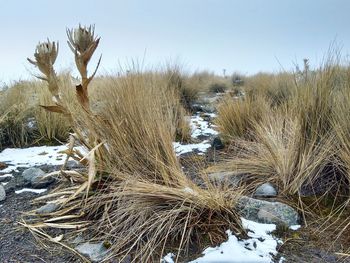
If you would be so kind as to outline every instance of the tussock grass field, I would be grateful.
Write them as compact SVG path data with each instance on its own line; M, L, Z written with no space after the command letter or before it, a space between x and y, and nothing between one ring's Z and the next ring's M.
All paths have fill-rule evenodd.
M111 250L107 259L124 259L131 255L134 262L158 262L167 252L176 252L176 261L190 258L194 245L197 253L209 245L216 245L225 240L228 228L239 237L247 236L235 206L242 194L250 196L259 184L272 182L279 190L279 198L295 207L302 213L305 225L311 216L325 224L336 219L339 236L350 235L350 220L345 216L350 210L350 68L340 62L340 56L331 54L318 69L305 68L304 72L271 74L262 73L244 78L236 74L229 78L217 76L209 72L185 73L177 65L167 66L164 70L144 71L134 68L118 76L95 77L101 59L91 74L88 70L89 63L101 39L94 34L94 27L80 27L67 31L69 45L73 52L80 77L73 79L69 72L57 74L53 67L58 54L58 44L49 41L38 45L33 59L28 59L42 74L37 81L19 82L0 94L0 147L12 146L17 147L58 142L68 142L67 156L79 162L85 169L74 171L66 170L66 162L59 171L50 174L60 178L60 183L50 194L37 198L38 202L50 201L59 205L58 211L44 215L36 215L24 224L30 231L55 243L60 243L48 235L48 228L71 229L74 233L83 232L92 240L104 241ZM186 119L201 94L224 93L218 104L215 123L226 146L225 157L202 173L195 174L202 183L198 185L186 175L173 147L174 141L191 142L191 130ZM207 176L207 171L229 171L243 180L239 187L214 185ZM322 208L329 211L325 218Z

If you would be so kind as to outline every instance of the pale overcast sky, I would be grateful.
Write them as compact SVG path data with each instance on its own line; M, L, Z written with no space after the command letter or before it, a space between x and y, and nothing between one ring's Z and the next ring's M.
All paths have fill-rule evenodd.
M26 57L32 57L37 42L48 38L60 41L60 53L56 64L59 69L73 67L73 60L66 42L65 29L77 26L80 23L84 25L96 24L96 32L101 38L101 44L95 55L103 54L100 73L117 71L119 63L123 64L132 59L142 60L145 53L145 65L157 65L169 59L177 59L185 64L188 70L205 69L212 70L221 74L224 67L228 73L235 71L251 74L261 71L279 71L282 66L287 69L292 68L294 62L301 62L305 56L313 63L321 60L332 41L336 40L344 56L350 52L350 0L172 0L133 0L123 1L101 0L97 1L87 0L83 1L63 0L58 1L38 0L27 1L11 0L0 0L0 22L1 28L0 55L0 82L18 79L25 79L30 76L29 70L36 72L26 61Z

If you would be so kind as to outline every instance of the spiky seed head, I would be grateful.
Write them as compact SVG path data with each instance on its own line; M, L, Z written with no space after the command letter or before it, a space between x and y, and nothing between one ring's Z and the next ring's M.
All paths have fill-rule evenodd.
M39 42L36 47L34 55L35 59L33 60L26 58L29 62L37 67L45 76L36 76L40 79L48 82L48 87L51 93L56 99L58 101L60 101L59 94L58 80L53 66L55 62L58 55L58 51L59 47L58 42L51 42L48 38L47 42Z
M39 68L40 71L47 77L50 75L53 69L53 66L56 60L58 53L58 43L52 42L49 40L46 42L41 43L40 41L36 47L34 55L35 59L34 61L28 58L28 61Z
M95 30L93 24L88 27L79 25L79 27L75 29L67 30L68 39L68 43L73 52L78 52L80 56L81 55L88 52L89 52L89 54L91 49L95 50L97 46L99 39L100 38L95 37L94 30Z
M88 27L79 25L79 27L75 29L67 29L68 44L75 56L75 60L77 68L79 71L82 78L82 84L85 91L87 88L87 86L95 74L100 62L101 56L94 73L88 78L87 71L87 66L91 58L99 44L100 38L95 36L94 31L95 27L91 25Z
M91 26L88 28L79 26L79 28L75 29L74 32L74 40L77 50L81 53L82 53L88 49L90 45L94 42L94 30Z

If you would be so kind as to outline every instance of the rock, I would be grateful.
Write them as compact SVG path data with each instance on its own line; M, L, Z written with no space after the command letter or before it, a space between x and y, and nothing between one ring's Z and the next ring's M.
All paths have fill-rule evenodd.
M36 177L31 180L31 184L33 188L42 188L46 187L55 181L56 180L52 177L45 177L45 174L44 176L40 176Z
M194 104L190 105L190 109L194 112L199 112L214 113L215 111L215 107L212 106L208 104L204 105L199 103L192 103Z
M13 192L14 192L17 187L16 186L16 181L14 180L9 181L5 186L4 184L4 188L7 194L9 194Z
M26 180L28 181L32 181L32 179L36 177L45 175L45 172L39 168L27 168L29 169L25 169L22 173L22 177Z
M25 170L24 170L22 174L22 177L26 180L30 182L32 187L35 188L42 188L47 186L53 182L54 180L54 178L50 177L45 177L45 172L39 168L29 168Z
M220 185L228 184L230 186L235 187L239 186L239 185L242 180L242 175L239 175L234 172L228 171L224 171L220 172L209 173L208 176L208 177L212 183Z
M39 214L46 214L51 213L55 211L56 211L59 206L58 204L54 203L47 203L46 205L42 206L36 210L36 213Z
M265 183L257 187L257 188L254 195L256 197L276 197L277 195L277 191L274 186L270 183Z
M70 160L67 162L67 166L66 167L71 170L75 169L86 168L83 165L78 162L74 160Z
M215 107L214 107L210 105L203 105L202 107L202 111L208 113L214 113L215 111Z
M0 175L0 182L5 182L10 181L13 177L14 176L8 175Z
M76 245L76 250L83 255L87 257L89 257L92 262L99 262L103 260L107 253L107 249L104 244L103 242L96 243L92 243L88 242L86 243L81 244L77 246Z
M6 193L4 188L0 183L0 202L5 200L6 198Z
M194 104L190 105L190 109L194 112L202 112L203 111L201 105L197 103L192 103Z
M216 150L219 150L224 149L224 145L221 139L219 138L221 137L215 137L212 142L211 147Z
M288 225L286 226L298 225L300 220L299 215L296 210L289 206L283 203L277 202L271 202L265 201L244 196L240 198L236 207L240 215L246 219L261 223L271 223L281 225Z

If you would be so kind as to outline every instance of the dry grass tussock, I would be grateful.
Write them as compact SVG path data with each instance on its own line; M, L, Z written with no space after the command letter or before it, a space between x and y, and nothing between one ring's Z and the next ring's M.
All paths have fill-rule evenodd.
M52 100L51 96L46 86L46 84L39 80L37 81L22 81L14 84L0 95L0 114L1 118L0 135L0 147L23 147L38 144L57 143L57 141L65 141L71 128L64 116L51 113L46 111L37 105L43 105ZM62 87L61 92L67 95L65 96L71 99L73 91L71 87L71 81L69 73L61 73L58 77Z
M253 78L256 91L249 90L248 95L241 101L223 102L219 109L219 115L217 124L226 137L231 139L234 156L221 165L220 169L233 169L239 174L245 174L253 184L269 181L275 183L286 197L295 197L300 203L303 210L302 200L304 196L314 196L318 198L332 196L334 202L349 198L349 142L349 122L350 110L348 100L350 92L349 85L349 68L339 64L338 57L332 56L317 70L310 72L308 79L291 78L286 74L274 76L260 75ZM277 83L285 83L284 85L270 86L272 82ZM283 96L270 94L280 94L277 89L282 89ZM259 81L261 81L261 90L259 90ZM288 87L285 92L283 87Z
M185 79L185 86L189 89L195 90L198 92L207 93L211 93L224 92L232 87L231 79L220 76L219 76L207 71L199 71L201 72L196 72L189 76Z
M93 237L100 240L108 241L112 244L110 257L122 258L131 254L136 262L145 262L158 259L167 251L176 251L178 256L184 256L188 253L189 245L194 242L201 248L203 239L212 244L225 240L225 230L231 229L238 234L243 234L238 216L233 209L236 200L239 196L239 192L221 191L208 183L206 188L200 188L188 179L183 172L174 153L172 144L176 133L177 107L181 106L176 94L165 85L163 92L157 76L137 74L133 74L122 79L105 81L100 95L106 90L109 96L99 108L99 115L91 114L81 109L76 109L72 116L75 130L84 143L92 152L87 158L90 165L86 174L75 174L69 181L76 181L72 194L67 198L67 188L72 187L70 182L64 182L56 192L55 201L64 204L54 216L64 216L71 220L58 221L63 224L77 224L76 216L85 221L80 225L93 233ZM94 147L101 142L104 143L98 148Z
M51 94L56 94L55 105L46 107L47 109L61 112L68 116L75 134L71 136L67 154L87 167L87 171L65 171L65 164L61 170L50 174L60 177L62 181L57 189L45 196L37 198L37 202L48 201L57 203L61 208L49 215L36 217L35 222L24 224L33 232L57 243L57 239L52 238L44 232L45 228L62 228L83 231L90 238L103 241L110 246L109 258L121 259L130 256L134 262L153 262L169 251L176 252L177 258L188 255L189 249L202 249L203 243L214 244L226 238L225 230L230 229L237 235L244 235L239 218L233 208L241 191L223 191L212 186L209 182L200 187L187 178L176 158L172 143L178 132L178 125L183 109L177 87L172 81L157 74L143 73L135 71L119 78L106 78L95 83L88 81L94 88L88 92L87 86L76 85L78 104L67 104L54 87L59 87L48 81L48 85L52 85ZM80 41L78 36L88 34L84 27L79 27L70 41L74 43ZM41 70L45 79L51 77L55 80L54 71ZM77 61L84 58L85 51L74 52ZM83 155L78 148L74 148L76 142L83 146L88 153ZM88 37L92 46L100 38ZM90 77L82 74L82 82ZM36 65L43 61L31 61ZM47 44L49 51L54 45ZM58 56L53 47L53 56ZM197 242L198 247L193 247L193 242ZM35 57L46 57L39 54ZM86 73L86 69L80 71Z

